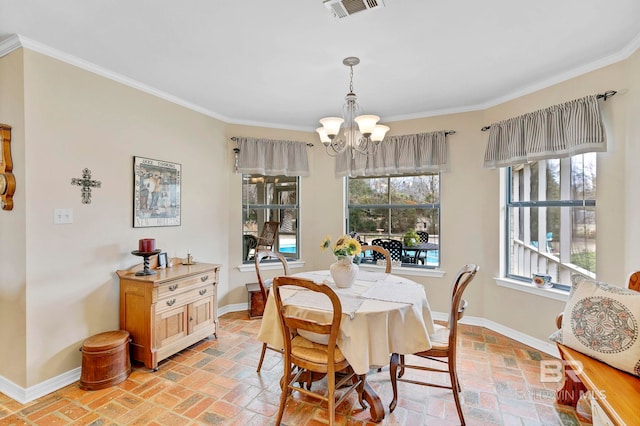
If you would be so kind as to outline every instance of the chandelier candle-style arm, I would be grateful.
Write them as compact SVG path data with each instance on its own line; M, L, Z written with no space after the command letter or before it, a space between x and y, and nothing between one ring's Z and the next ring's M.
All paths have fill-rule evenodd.
M361 61L356 57L346 57L342 63L350 68L350 78L349 91L345 97L345 103L342 110L342 117L326 117L319 120L322 127L316 129L321 141L326 148L328 154L334 156L349 149L353 159L356 153L367 155L374 153L388 131L389 127L378 123L380 117L376 115L366 115L360 113L361 109L357 102L357 97L353 89L353 67Z

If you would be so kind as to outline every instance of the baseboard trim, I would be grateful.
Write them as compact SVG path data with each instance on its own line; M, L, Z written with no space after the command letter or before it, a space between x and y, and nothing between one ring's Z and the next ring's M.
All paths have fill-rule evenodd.
M0 376L0 392L8 396L21 404L25 404L43 396L56 391L79 380L81 372L81 366L72 370L33 386L25 389ZM503 335L554 357L560 357L555 345L530 336L495 322L479 317L465 316L460 322L464 324L483 327ZM248 310L248 303L237 303L239 304L226 305L218 310L218 315L221 316L228 313L246 311ZM433 319L447 321L447 314L438 312L433 312Z
M559 353L555 344L538 339L503 325L487 319L479 317L465 316L460 321L460 323L470 325L483 327L512 339L518 342L531 347L554 357L559 358ZM433 312L432 315L434 320L448 321L448 314L437 312Z
M244 311L248 311L249 308L248 303L237 303L239 304L228 305L218 310L218 315L220 316L228 313Z
M25 404L62 388L79 380L81 373L81 366L35 385L27 388L23 388L0 376L0 392L8 396L21 404Z

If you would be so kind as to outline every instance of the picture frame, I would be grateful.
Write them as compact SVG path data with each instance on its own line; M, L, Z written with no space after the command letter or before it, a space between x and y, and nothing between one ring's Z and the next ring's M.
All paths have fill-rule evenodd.
M166 268L168 265L168 259L167 254L166 252L162 252L158 254L158 268Z
M138 156L134 156L134 171L133 228L148 227L181 226L181 164Z

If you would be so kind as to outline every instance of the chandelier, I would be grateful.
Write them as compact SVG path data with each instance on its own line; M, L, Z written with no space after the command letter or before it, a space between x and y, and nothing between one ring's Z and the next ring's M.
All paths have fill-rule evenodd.
M318 120L323 126L316 129L322 142L330 156L335 156L349 149L353 159L356 153L366 155L374 153L389 129L388 126L377 124L380 118L375 115L361 115L361 109L357 101L357 97L353 90L353 67L361 61L356 57L346 57L342 63L350 68L350 76L349 91L345 97L345 104L343 105L341 117L328 117ZM344 122L341 134L340 131Z

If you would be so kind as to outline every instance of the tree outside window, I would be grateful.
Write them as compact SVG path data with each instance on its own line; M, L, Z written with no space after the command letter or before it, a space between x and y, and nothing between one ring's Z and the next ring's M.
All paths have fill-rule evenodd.
M350 233L357 233L362 242L370 244L374 240L395 240L402 241L404 235L410 230L428 233L428 242L438 244L440 239L440 196L440 183L439 174L425 174L421 175L410 175L348 178L348 229ZM403 266L428 267L438 267L440 252L438 248L424 252L418 258L409 250L404 250L402 257Z

